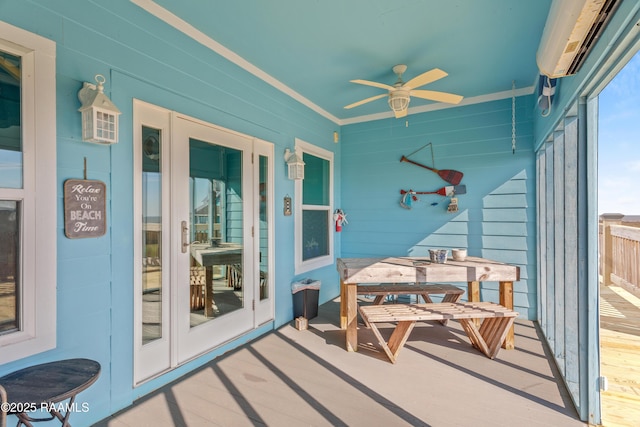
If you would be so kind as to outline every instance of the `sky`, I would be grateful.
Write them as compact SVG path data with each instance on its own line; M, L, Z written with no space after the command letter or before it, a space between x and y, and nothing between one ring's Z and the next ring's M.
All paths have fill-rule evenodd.
M599 95L598 152L598 213L619 213L627 215L640 215L640 73L640 52L638 52Z

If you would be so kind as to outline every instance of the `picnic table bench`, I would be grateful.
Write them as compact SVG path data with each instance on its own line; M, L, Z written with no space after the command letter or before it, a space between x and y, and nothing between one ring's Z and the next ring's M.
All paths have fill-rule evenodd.
M395 283L391 284L362 284L357 286L357 294L362 295L375 295L373 305L378 305L383 303L385 298L390 295L421 295L425 303L434 303L429 294L445 294L441 302L457 302L464 295L464 290L456 286L448 284L432 283L418 283L414 284L408 283ZM447 320L440 320L443 325L447 325ZM418 298L415 302L419 303ZM367 327L369 326L365 320Z
M408 304L367 305L359 307L360 314L365 322L371 329L391 362L395 363L399 352L407 340L417 321L423 321L436 320L440 321L452 319L459 320L474 347L491 359L495 358L504 340L518 313L495 303L487 302L453 303ZM377 323L398 322L387 343L378 329ZM483 319L478 328L475 323L475 319Z

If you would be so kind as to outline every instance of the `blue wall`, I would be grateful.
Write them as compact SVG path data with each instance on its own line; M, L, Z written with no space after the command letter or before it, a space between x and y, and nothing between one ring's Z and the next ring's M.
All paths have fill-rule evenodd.
M534 319L536 314L535 203L535 159L532 148L532 95L516 100L516 152L512 153L512 116L510 99L408 116L407 120L389 119L342 127L342 161L345 166L342 171L342 207L348 215L348 223L342 234L342 257L409 256L427 256L430 248L468 248L468 254L520 265L522 279L514 284L514 305L526 318ZM402 155L409 155L431 141L437 169L456 169L464 173L463 181L468 193L458 196L459 212L447 213L449 199L436 195L421 195L410 210L402 208L400 190L434 191L448 184L435 173L406 162L399 162ZM498 302L498 283L482 284L482 299ZM432 165L431 149L427 147L409 157L414 161L426 165Z
M57 141L50 141L57 144L58 220L57 256L58 265L57 290L57 346L54 350L0 366L0 375L37 363L71 357L88 357L100 362L103 370L99 381L80 396L80 400L90 402L90 412L73 414L73 425L91 424L128 405L136 398L245 341L291 320L293 312L290 284L294 279L293 250L294 218L280 215L283 196L294 194L294 182L285 178L284 148L293 148L296 137L334 152L339 148L333 141L334 124L145 12L127 0L112 0L107 3L81 0L3 0L0 4L0 19L57 42ZM133 390L133 221L132 102L135 97L275 144L275 228L277 257L275 261L275 321L239 341L215 350L211 353L137 389ZM84 157L87 161L88 178L105 181L108 191L107 234L99 238L69 240L64 236L62 186L65 179L83 177ZM81 142L78 92L84 81L93 82L95 74L103 74L107 79L105 91L122 112L119 144L108 147ZM312 273L314 277L323 281L322 302L338 294L337 272L329 267ZM335 200L340 200L340 175L338 171L335 182ZM341 162L336 152L336 171Z

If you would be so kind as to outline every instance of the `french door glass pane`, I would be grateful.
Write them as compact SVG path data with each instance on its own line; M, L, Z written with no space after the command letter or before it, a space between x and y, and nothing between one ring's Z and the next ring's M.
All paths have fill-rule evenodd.
M0 187L9 188L22 188L23 182L22 172L23 164L21 133L21 59L0 50L0 59L4 65L0 69Z
M142 244L142 324L143 331L142 336L143 345L162 337L162 291L163 287L162 278L162 194L162 176L160 156L161 135L159 130L142 126L143 149L142 198L142 227L143 231Z
M260 300L269 298L269 282L270 276L268 266L269 266L268 251L269 246L268 225L269 220L267 207L269 203L268 197L269 193L268 188L268 178L269 174L268 165L268 157L260 155L259 158L259 225L260 230L259 239L260 285Z
M189 282L190 290L190 326L192 327L244 307L243 230L242 159L242 151L190 139L189 143L190 197L190 222L189 226L191 243L190 274Z
M0 334L18 330L20 326L19 323L19 279L18 275L19 269L19 258L20 202L14 201L0 201Z

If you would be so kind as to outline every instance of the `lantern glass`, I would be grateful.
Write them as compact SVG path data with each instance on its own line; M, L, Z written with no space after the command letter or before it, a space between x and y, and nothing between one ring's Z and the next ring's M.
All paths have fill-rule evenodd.
M293 163L289 163L288 166L288 175L289 179L294 180L300 180L304 179L304 163L300 162L297 162Z
M117 143L117 115L112 112L102 110L95 108L90 108L82 112L83 136L83 140L88 142L109 143Z
M96 138L112 142L116 142L116 126L117 120L116 115L111 113L98 110L96 110L96 122L95 133Z

